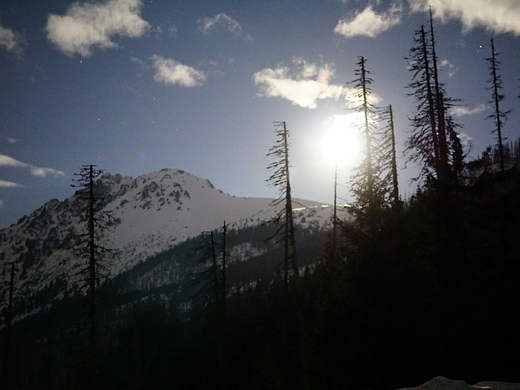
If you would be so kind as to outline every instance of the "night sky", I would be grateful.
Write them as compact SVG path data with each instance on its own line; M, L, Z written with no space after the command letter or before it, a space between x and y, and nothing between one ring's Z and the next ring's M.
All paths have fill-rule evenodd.
M483 119L491 113L488 66L485 59L491 55L490 40L493 36L501 63L504 88L503 110L513 109L503 131L508 140L516 140L519 135L520 104L520 0L409 0L405 1L325 0L264 0L224 1L111 0L99 2L1 0L0 15L0 229L8 226L52 198L64 199L75 192L69 185L82 164L95 164L106 171L134 177L164 168L177 168L212 181L216 187L232 195L276 197L277 191L266 184L268 159L264 157L275 140L273 121L286 121L291 132L292 196L332 203L334 167L320 146L337 121L352 138L357 132L349 102L357 56L365 56L373 78L372 93L379 106L393 104L400 157L401 194L406 198L416 189L410 182L418 170L401 155L415 103L407 94L411 76L405 59L412 44L414 31L428 24L428 4L434 9L438 56L442 66L441 77L449 95L464 102L453 114L463 126L461 138L472 145L468 158L477 158L487 145L495 144L492 121ZM345 146L351 158L339 165L339 197L349 200L348 171L356 162L355 149Z

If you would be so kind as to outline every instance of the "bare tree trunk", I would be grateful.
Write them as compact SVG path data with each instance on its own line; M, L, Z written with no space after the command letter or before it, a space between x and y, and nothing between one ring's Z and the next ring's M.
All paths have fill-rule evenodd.
M14 279L15 263L11 261L11 273L10 278L9 297L7 317L5 332L5 348L4 353L3 382L6 389L8 388L9 384L9 370L10 360L11 328L13 299Z
M389 105L389 115L390 125L392 154L391 158L392 158L391 164L392 178L392 192L393 204L395 208L399 201L399 196L398 173L397 168L396 147L395 132L392 107L393 106Z
M284 286L287 287L288 277L288 268L291 267L296 278L299 276L297 263L296 252L295 231L294 226L292 204L291 190L289 168L289 164L288 143L286 123L283 121L284 158L286 181L286 202L285 206L286 212L285 245L286 255L285 253L284 274L285 277L284 282Z
M497 69L497 62L493 39L491 39L491 47L492 51L491 64L492 76L493 94L493 98L495 106L496 129L497 133L500 161L500 167L501 171L504 171L504 152L502 136L502 119L501 121L502 114L499 107L500 98L499 91L499 79Z
M90 372L91 378L91 387L96 388L97 366L97 308L96 285L96 268L95 227L94 206L96 201L94 191L94 175L93 166L89 165L89 218L88 222L89 244L89 286L88 290L89 312L89 350L91 370Z
M432 12L430 6L430 29L432 53L433 76L434 78L435 96L437 116L437 129L439 149L438 151L439 155L439 169L438 176L443 186L448 170L448 153L446 131L445 124L444 101L444 97L441 89L438 75L438 71L433 24Z

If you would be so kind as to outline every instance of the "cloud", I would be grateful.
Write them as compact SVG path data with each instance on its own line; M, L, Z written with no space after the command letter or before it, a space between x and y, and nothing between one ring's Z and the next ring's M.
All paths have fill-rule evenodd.
M91 49L96 46L102 49L113 48L119 46L111 40L115 36L135 38L143 36L151 26L139 16L143 0L109 0L104 3L75 3L70 6L64 16L50 14L48 18L46 27L47 37L63 53L70 56L78 54L84 57L91 55Z
M435 17L444 21L451 19L457 19L461 21L466 32L476 27L483 27L490 31L497 33L511 33L517 36L520 35L520 1L516 0L496 0L492 1L486 0L409 0L410 5L412 12L429 12L429 6L431 6Z
M30 170L32 176L40 177L55 176L55 177L60 176L64 176L64 172L52 168L40 167L30 164L22 162L18 160L12 158L6 155L0 154L0 167L9 167L26 169Z
M220 13L212 17L207 17L198 20L199 30L207 34L213 31L218 30L224 29L236 36L243 39L248 41L252 41L251 36L244 31L240 23L226 14L224 13Z
M452 116L458 117L465 116L469 116L481 113L482 112L486 109L486 105L484 104L480 104L480 105L476 107L471 109L463 106L456 106L450 109L450 112Z
M8 188L23 187L22 185L16 184L18 183L8 181L0 180L0 188Z
M296 72L292 71L287 66L279 66L274 69L267 68L255 73L253 76L254 83L260 87L259 96L276 97L280 97L289 101L293 104L306 108L313 109L317 107L317 101L324 99L333 99L337 100L343 96L346 98L350 91L348 88L338 85L330 84L330 80L334 75L334 67L330 64L326 64L316 65L307 63L301 59L295 58L292 62L298 68Z
M334 30L335 33L342 35L348 38L355 36L366 36L372 38L388 30L401 22L401 7L393 4L388 12L380 14L376 13L371 6L367 6L362 12L357 13L354 17L346 18L339 20Z
M31 174L32 176L46 178L44 177L51 176L62 176L65 174L61 171L55 170L56 169L42 167L30 166Z
M165 84L179 85L185 87L192 87L201 86L206 79L206 75L202 72L172 59L164 58L157 55L152 56L153 65L156 71L154 78L157 82L161 82Z
M0 154L0 167L4 166L11 167L20 168L24 168L28 166L28 164L22 162L14 159L6 155Z
M0 26L0 47L4 48L7 51L12 53L19 54L22 50L22 39L20 35L12 30L1 25Z

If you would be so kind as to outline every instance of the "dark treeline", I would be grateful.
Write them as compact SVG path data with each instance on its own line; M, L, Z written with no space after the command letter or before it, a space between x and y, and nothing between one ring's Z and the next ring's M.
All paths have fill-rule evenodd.
M377 231L368 236L343 223L340 227L338 249L342 261L331 262L324 255L312 273L308 268L301 278L290 280L289 288L285 289L282 273L270 283L264 282L228 295L224 318L216 304L206 310L181 313L174 301L145 301L132 307L117 322L107 321L99 327L97 388L125 389L168 388L191 389L223 388L232 389L396 388L417 385L439 375L466 380L469 384L483 380L519 381L517 362L512 358L520 348L517 332L520 326L516 310L520 302L518 247L520 208L520 184L516 170L483 178L484 182L460 194L449 204L438 202L434 192L425 190L398 209L386 213ZM36 388L45 389L80 388L90 375L85 360L88 334L70 326L82 311L78 301L59 317L52 313L23 321L13 327L10 389ZM450 212L438 211L450 207Z

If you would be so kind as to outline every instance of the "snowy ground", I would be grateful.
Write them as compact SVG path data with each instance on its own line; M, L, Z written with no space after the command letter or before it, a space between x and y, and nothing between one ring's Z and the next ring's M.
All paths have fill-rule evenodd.
M520 383L510 383L491 381L480 382L473 385L467 384L466 382L459 380L453 380L439 376L419 386L402 389L399 390L471 390L478 389L501 390L520 390Z

